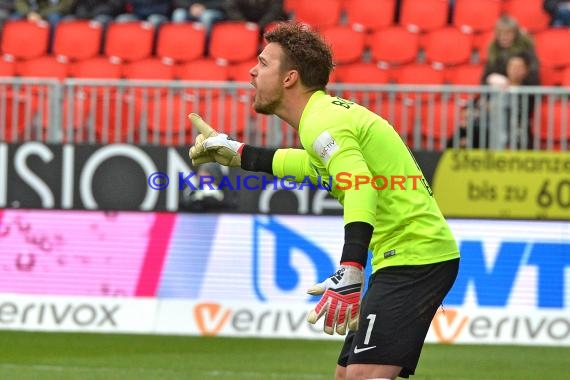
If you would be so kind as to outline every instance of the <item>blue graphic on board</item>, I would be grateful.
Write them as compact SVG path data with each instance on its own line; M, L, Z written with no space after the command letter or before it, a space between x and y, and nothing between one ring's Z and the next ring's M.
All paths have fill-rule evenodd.
M253 234L253 279L256 296L263 301L271 301L270 293L284 294L288 292L298 294L307 289L300 290L301 273L307 274L308 270L312 269L316 276L312 279L313 283L319 282L334 272L335 266L330 255L305 236L290 228L280 223L273 217L255 217L254 221ZM268 246L262 242L262 234L270 234L275 243ZM302 263L293 259L293 251L303 254L307 260ZM307 301L314 298L307 295ZM295 268L296 264L304 267ZM311 269L304 266L310 265Z
M570 267L570 243L548 242L508 241L501 242L494 260L490 265L486 263L486 256L482 240L465 240L460 242L461 262L458 277L452 289L446 298L445 303L449 306L464 304L468 287L471 283L479 306L496 307L507 307L512 294L515 282L523 267L533 267L537 272L536 295L536 305L540 308L564 308L570 305L564 305L565 293L565 273Z
M306 294L306 289L311 285L322 281L332 274L337 268L342 246L337 247L337 252L328 253L314 242L310 240L310 236L301 233L279 222L277 218L269 217L255 217L253 231L253 279L255 293L259 300L264 301L282 300L288 293L299 302L299 294ZM316 302L321 298L307 295L307 302ZM365 270L366 278L370 276L371 268L370 262Z

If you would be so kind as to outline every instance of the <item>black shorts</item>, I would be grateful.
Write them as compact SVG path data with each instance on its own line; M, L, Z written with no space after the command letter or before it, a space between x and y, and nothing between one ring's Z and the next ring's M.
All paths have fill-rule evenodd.
M418 266L400 266L383 268L375 272L370 278L369 286L361 305L358 331L348 333L338 361L339 365L345 367L350 364L380 364L404 367L398 376L406 378L414 374L430 324L437 310L456 279L459 266L459 258L444 262Z

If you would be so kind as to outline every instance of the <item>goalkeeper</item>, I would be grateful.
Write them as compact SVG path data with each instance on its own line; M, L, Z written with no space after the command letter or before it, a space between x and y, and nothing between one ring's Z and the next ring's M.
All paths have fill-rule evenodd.
M308 314L308 321L313 324L323 317L325 333L347 334L336 368L336 379L393 379L414 374L430 323L457 276L459 261L458 247L426 181L418 180L415 187L409 182L404 188L388 186L382 190L365 182L378 175L388 178L395 176L422 176L421 171L411 153L390 124L379 116L358 104L325 94L325 89L333 66L331 50L317 33L297 24L282 24L264 35L268 43L258 58L258 62L250 71L255 94L253 107L257 113L277 115L298 131L303 149L269 149L251 146L230 139L224 134L219 134L196 114L188 116L200 132L189 152L194 164L215 161L223 165L240 167L246 170L264 172L280 177L293 175L300 182L309 175L312 179L333 177L334 183L325 185L344 207L344 243L337 272L307 290L310 294L321 295L321 299ZM369 248L372 252L372 271L367 292L362 299L363 270L367 263ZM351 173L341 184L336 181L338 173ZM345 181L348 177L354 182L349 186Z

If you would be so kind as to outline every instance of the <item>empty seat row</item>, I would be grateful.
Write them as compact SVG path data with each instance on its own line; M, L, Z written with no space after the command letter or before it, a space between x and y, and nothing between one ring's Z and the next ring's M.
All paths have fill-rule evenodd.
M104 49L105 55L100 55L101 34L96 23L77 21L61 23L56 32L53 57L44 56L48 41L33 35L32 30L47 33L42 25L26 22L9 23L3 36L1 48L5 58L0 63L0 75L47 76L53 71L56 78L71 76L101 78L158 79L196 79L185 65L195 61L199 70L206 65L219 73L224 64L239 68L236 75L228 75L229 79L249 81L248 69L254 65L259 43L257 30L248 23L221 23L214 28L210 52L212 62L204 63L203 49L205 44L203 30L199 24L166 24L159 30L156 55L152 55L152 39L147 23L114 24L110 26ZM479 39L452 26L435 30L422 36L403 27L391 27L367 34L347 26L335 26L323 30L324 37L331 44L335 61L339 65L362 62L364 56L368 55L370 60L387 68L417 62L421 51L426 63L445 67L472 63L472 52L477 49L482 62L486 60L487 46L493 37L491 32ZM535 35L536 48L542 69L550 79L543 84L561 84L561 68L570 65L570 49L560 49L560 46L570 46L570 29L549 29ZM223 36L238 34L242 32L239 45ZM79 75L67 67L66 62L77 63ZM209 79L198 74L197 79Z
M451 8L449 0L402 0L398 11L396 0L322 0L318 1L288 0L285 6L295 19L320 28L324 28L343 23L343 14L348 25L360 25L368 30L376 30L395 24L395 14L399 11L399 25L417 31L431 31L446 26L451 18L451 25L463 29L473 31L488 31L493 29L496 21L501 13L506 13L517 19L521 26L531 32L541 31L548 28L550 20L549 16L542 7L543 0L454 0L455 5Z
M111 23L104 35L102 24L93 21L71 20L59 23L55 31L52 51L54 55L64 56L71 60L80 60L94 57L102 53L109 57L115 57L125 61L135 61L149 57L156 53L157 57L177 62L186 62L203 57L205 50L205 30L200 23L170 23L162 25L157 34L151 23L143 22ZM223 22L213 28L210 44L210 57L220 59L225 59L231 62L247 60L255 57L258 51L260 36L257 24L242 22ZM49 25L44 22L12 21L6 23L3 29L0 47L0 53L11 56L18 60L35 58L46 54L48 50L49 36ZM241 42L236 45L236 40Z

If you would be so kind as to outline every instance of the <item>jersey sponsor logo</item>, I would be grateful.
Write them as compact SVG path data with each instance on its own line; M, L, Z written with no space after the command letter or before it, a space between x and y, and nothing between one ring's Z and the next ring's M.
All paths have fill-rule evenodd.
M334 139L329 132L325 131L319 135L316 139L313 144L313 149L319 156L326 165L332 156L340 147Z
M356 345L354 349L354 354L358 354L362 352L370 350L375 348L378 346L374 346L359 348Z

